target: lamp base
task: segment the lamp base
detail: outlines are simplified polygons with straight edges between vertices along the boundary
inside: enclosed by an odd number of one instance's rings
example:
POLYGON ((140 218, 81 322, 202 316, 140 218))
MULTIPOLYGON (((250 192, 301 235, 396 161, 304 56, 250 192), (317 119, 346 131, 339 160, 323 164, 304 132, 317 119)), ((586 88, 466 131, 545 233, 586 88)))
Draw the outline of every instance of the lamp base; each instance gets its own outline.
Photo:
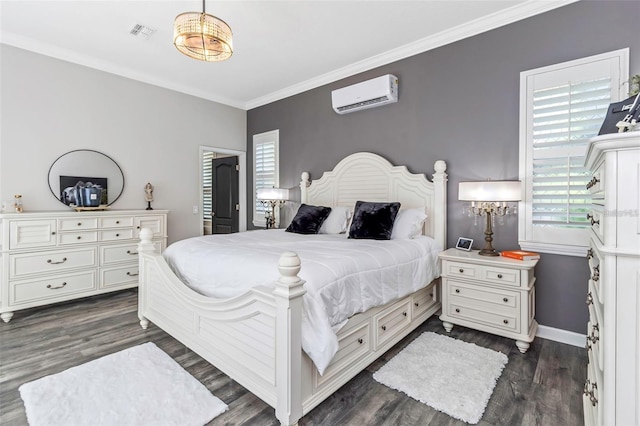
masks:
POLYGON ((479 251, 479 255, 488 256, 500 256, 500 253, 496 251, 496 250, 492 248, 490 249, 485 248, 479 251))

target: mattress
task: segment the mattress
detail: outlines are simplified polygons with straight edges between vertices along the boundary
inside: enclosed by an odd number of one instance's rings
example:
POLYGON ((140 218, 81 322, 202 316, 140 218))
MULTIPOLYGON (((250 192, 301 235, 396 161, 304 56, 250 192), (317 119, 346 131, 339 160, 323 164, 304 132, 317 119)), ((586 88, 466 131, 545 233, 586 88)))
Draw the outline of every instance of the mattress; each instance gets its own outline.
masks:
POLYGON ((305 279, 303 301, 302 346, 321 374, 328 365, 338 349, 337 332, 352 315, 403 297, 426 286, 440 274, 437 256, 441 249, 433 239, 423 236, 413 239, 383 241, 350 239, 343 235, 303 235, 277 230, 258 230, 231 234, 222 234, 186 239, 170 245, 163 254, 175 274, 188 286, 201 294, 216 298, 230 298, 241 294, 258 285, 273 287, 280 275, 277 268, 279 256, 286 251, 296 252, 301 260, 300 278, 305 279))

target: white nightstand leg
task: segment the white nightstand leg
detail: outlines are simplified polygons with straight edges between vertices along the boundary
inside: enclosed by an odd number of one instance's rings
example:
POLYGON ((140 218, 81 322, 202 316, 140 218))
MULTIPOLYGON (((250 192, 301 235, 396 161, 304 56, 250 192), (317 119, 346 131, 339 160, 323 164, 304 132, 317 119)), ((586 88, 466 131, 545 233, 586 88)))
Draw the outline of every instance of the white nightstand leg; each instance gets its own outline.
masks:
POLYGON ((443 326, 446 332, 450 333, 452 331, 454 324, 444 321, 443 322, 443 326))
POLYGON ((517 340, 515 343, 516 343, 516 345, 520 351, 521 353, 525 354, 530 346, 530 343, 522 341, 517 340))

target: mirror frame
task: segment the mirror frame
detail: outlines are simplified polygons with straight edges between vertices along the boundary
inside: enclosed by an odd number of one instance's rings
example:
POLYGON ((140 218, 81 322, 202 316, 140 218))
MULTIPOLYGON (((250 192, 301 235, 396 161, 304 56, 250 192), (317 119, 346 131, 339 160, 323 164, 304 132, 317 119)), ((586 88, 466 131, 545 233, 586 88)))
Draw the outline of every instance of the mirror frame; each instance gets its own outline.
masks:
MULTIPOLYGON (((55 193, 51 184, 51 173, 54 168, 58 162, 64 157, 70 154, 80 152, 89 152, 93 153, 98 154, 105 157, 115 165, 122 178, 122 187, 119 194, 111 201, 107 205, 109 206, 119 199, 124 191, 125 183, 124 173, 120 167, 117 162, 107 155, 101 152, 95 150, 87 149, 78 149, 76 150, 69 151, 61 155, 54 161, 50 167, 47 175, 48 181, 48 185, 51 192, 58 201, 64 205, 66 205, 60 198, 60 194, 55 193)), ((109 193, 107 196, 109 197, 109 193)))

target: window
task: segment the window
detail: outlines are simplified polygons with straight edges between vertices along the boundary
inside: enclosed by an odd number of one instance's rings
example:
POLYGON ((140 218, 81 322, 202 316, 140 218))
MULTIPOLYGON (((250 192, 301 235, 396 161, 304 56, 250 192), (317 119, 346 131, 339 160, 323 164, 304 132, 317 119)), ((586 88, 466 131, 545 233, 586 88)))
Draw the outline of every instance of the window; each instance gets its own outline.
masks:
MULTIPOLYGON (((279 186, 279 153, 278 149, 279 143, 279 130, 275 130, 264 133, 253 135, 254 172, 253 199, 254 212, 253 217, 253 226, 265 227, 265 214, 266 208, 261 202, 256 199, 256 191, 261 188, 270 188, 279 186)), ((276 220, 279 218, 276 213, 276 220)))
POLYGON ((596 136, 604 119, 609 104, 624 98, 623 83, 628 77, 628 49, 612 52, 520 73, 520 178, 524 183, 525 193, 520 206, 519 243, 523 249, 550 253, 572 255, 585 255, 588 242, 588 229, 590 225, 586 217, 591 201, 586 185, 591 176, 583 166, 589 138, 596 136))
POLYGON ((212 209, 212 161, 217 155, 211 151, 205 151, 201 153, 202 165, 202 198, 203 196, 202 204, 203 226, 203 231, 204 235, 210 235, 212 232, 212 221, 211 217, 212 209))

